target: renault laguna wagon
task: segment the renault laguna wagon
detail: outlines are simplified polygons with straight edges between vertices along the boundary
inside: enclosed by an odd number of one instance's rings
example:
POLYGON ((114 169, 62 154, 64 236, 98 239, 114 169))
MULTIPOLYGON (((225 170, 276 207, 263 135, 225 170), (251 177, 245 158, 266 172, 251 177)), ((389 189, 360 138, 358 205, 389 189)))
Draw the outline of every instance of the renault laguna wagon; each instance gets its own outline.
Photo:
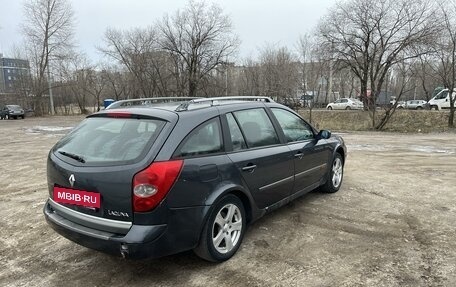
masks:
POLYGON ((209 261, 219 262, 231 258, 240 247, 247 225, 271 211, 316 188, 329 193, 338 191, 342 183, 346 149, 343 139, 324 130, 318 132, 291 109, 263 97, 227 97, 198 99, 147 99, 119 101, 102 111, 89 116, 53 147, 48 156, 47 171, 49 198, 44 207, 44 214, 51 227, 61 235, 81 245, 97 250, 130 258, 158 257, 193 249, 197 255, 209 261))

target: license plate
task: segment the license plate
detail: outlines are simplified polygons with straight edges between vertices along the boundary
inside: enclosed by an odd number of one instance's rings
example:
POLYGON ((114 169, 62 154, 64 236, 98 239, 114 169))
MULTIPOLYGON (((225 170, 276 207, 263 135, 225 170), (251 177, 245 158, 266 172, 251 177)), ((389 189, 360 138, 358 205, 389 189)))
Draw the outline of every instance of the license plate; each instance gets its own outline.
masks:
POLYGON ((55 202, 83 206, 85 207, 100 208, 101 200, 100 193, 92 192, 85 191, 55 186, 53 192, 53 198, 55 202))

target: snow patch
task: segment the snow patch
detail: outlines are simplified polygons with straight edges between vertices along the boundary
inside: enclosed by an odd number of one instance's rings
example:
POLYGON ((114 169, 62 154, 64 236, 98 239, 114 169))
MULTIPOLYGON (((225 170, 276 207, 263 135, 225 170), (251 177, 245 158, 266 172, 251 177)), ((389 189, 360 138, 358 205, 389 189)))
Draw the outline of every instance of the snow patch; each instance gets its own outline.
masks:
POLYGON ((35 127, 25 128, 25 132, 29 134, 64 134, 74 128, 75 127, 70 127, 52 126, 33 126, 35 127))

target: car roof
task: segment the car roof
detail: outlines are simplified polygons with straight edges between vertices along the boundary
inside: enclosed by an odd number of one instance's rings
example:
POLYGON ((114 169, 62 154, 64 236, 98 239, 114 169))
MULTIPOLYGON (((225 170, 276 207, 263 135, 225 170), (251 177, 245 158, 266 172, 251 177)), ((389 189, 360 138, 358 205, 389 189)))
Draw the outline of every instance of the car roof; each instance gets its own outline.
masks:
POLYGON ((176 101, 173 102, 170 97, 162 98, 159 97, 150 99, 141 99, 118 101, 122 104, 115 105, 111 105, 106 109, 89 116, 90 117, 117 115, 121 117, 127 115, 138 115, 163 119, 169 121, 173 121, 180 117, 187 118, 209 118, 218 115, 222 110, 227 112, 241 109, 245 109, 264 106, 267 103, 275 106, 286 107, 276 103, 270 98, 266 97, 240 97, 223 97, 201 98, 191 98, 187 101, 183 101, 181 97, 176 97, 176 101))

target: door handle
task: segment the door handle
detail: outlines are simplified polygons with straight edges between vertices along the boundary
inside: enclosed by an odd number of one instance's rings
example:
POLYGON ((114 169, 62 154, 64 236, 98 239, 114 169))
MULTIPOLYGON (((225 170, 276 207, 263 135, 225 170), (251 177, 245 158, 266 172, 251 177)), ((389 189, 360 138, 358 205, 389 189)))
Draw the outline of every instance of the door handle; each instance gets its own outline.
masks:
POLYGON ((242 168, 242 171, 252 172, 256 169, 257 165, 251 164, 248 165, 242 168))
POLYGON ((295 158, 302 159, 304 155, 304 153, 300 151, 301 152, 296 153, 294 156, 295 158))

